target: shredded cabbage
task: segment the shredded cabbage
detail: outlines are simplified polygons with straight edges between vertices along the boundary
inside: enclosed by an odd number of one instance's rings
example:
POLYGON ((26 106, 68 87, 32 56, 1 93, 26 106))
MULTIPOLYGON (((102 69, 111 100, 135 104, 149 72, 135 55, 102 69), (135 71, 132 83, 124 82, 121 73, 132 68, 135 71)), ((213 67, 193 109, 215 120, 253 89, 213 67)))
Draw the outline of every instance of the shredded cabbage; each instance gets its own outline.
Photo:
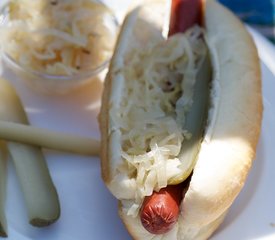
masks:
POLYGON ((186 112, 190 109, 192 104, 194 84, 196 80, 196 74, 206 52, 206 46, 202 37, 202 30, 198 27, 194 27, 184 34, 178 34, 171 37, 167 40, 145 49, 135 49, 126 56, 123 70, 125 79, 124 88, 124 93, 119 108, 113 107, 111 110, 111 119, 121 132, 121 140, 123 164, 117 168, 118 175, 125 175, 135 183, 129 198, 134 196, 134 202, 124 197, 123 202, 128 210, 129 215, 136 216, 141 202, 144 197, 151 195, 154 190, 158 191, 160 189, 167 186, 169 179, 179 174, 181 161, 178 158, 182 143, 186 139, 190 138, 190 133, 183 129, 186 112))
POLYGON ((7 25, 0 27, 1 39, 1 44, 6 52, 16 61, 21 65, 29 69, 49 74, 58 75, 71 75, 81 71, 86 71, 94 69, 111 57, 116 38, 117 31, 110 11, 106 6, 91 0, 34 0, 11 0, 9 5, 10 15, 9 13, 10 20, 7 25))

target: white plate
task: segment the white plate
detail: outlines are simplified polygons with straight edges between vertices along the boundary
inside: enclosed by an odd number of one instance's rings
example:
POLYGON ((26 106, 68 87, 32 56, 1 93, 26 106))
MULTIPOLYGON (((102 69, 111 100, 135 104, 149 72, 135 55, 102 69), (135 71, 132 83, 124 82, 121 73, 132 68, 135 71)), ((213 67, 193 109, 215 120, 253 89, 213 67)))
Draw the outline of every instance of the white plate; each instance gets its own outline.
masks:
MULTIPOLYGON (((32 239, 47 240, 72 240, 101 239, 124 240, 131 239, 120 220, 117 213, 117 202, 108 191, 101 180, 100 173, 99 159, 95 158, 46 151, 45 153, 50 171, 58 191, 61 204, 61 216, 58 222, 46 228, 34 228, 27 223, 27 217, 22 197, 14 171, 13 166, 9 165, 7 212, 9 240, 28 240, 32 239)), ((272 174, 275 170, 275 163, 273 159, 275 155, 275 150, 272 144, 275 143, 275 97, 273 93, 275 88, 275 51, 272 45, 259 35, 252 31, 258 47, 262 63, 264 106, 264 115, 262 132, 255 163, 243 190, 233 205, 225 221, 212 238, 214 240, 228 240, 275 239, 275 188, 273 184, 275 178, 272 174)), ((21 98, 30 119, 32 125, 84 136, 99 138, 98 125, 96 119, 99 110, 102 87, 102 82, 92 84, 81 91, 64 96, 49 97, 40 95, 30 90, 10 73, 5 72, 2 74, 12 82, 21 98)), ((119 10, 122 17, 123 11, 120 7, 127 1, 122 0, 117 6, 113 5, 114 9, 119 10)))

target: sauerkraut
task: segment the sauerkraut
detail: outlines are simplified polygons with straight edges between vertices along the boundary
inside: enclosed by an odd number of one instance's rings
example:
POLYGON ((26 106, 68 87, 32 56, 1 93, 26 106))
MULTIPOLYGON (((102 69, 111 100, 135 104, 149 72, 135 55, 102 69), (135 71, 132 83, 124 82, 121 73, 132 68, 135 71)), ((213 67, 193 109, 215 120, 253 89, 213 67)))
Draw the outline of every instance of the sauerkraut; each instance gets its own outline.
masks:
POLYGON ((140 204, 145 196, 151 195, 153 191, 167 186, 167 182, 173 177, 179 174, 181 171, 179 167, 181 162, 178 156, 181 149, 182 142, 193 136, 184 129, 185 116, 192 105, 194 85, 196 80, 196 75, 206 53, 206 46, 202 37, 203 33, 201 29, 196 26, 188 31, 184 34, 178 34, 171 37, 167 40, 145 49, 133 49, 125 58, 123 73, 125 79, 124 83, 123 96, 118 107, 113 106, 110 110, 112 125, 119 128, 121 135, 121 147, 123 162, 117 169, 117 178, 113 180, 118 182, 129 188, 125 192, 122 186, 121 191, 121 196, 117 197, 122 200, 124 207, 128 210, 128 214, 135 216, 138 212, 140 204))
POLYGON ((9 4, 9 19, 8 23, 0 28, 1 38, 1 45, 5 52, 17 62, 28 69, 52 75, 71 75, 79 72, 92 70, 98 67, 110 58, 116 41, 117 29, 116 23, 112 12, 105 6, 95 1, 89 0, 11 0, 9 4))

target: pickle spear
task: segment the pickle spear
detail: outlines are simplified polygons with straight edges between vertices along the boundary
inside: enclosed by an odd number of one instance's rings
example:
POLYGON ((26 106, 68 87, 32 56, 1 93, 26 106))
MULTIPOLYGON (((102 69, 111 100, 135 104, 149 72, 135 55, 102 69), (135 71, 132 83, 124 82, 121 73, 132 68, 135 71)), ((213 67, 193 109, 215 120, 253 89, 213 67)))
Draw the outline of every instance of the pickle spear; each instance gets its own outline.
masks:
POLYGON ((0 142, 0 236, 3 237, 7 237, 7 223, 5 213, 6 192, 6 186, 7 180, 6 182, 7 176, 7 152, 5 146, 3 142, 0 142))
MULTIPOLYGON (((57 220, 60 215, 60 207, 57 192, 52 180, 45 160, 41 150, 39 147, 13 142, 7 142, 7 146, 15 168, 25 200, 30 224, 40 227, 49 225, 57 220)), ((28 124, 28 120, 20 101, 11 85, 6 81, 0 78, 0 120, 25 124, 28 124)))
POLYGON ((208 51, 197 74, 196 82, 194 87, 193 102, 191 109, 187 112, 183 128, 193 135, 188 141, 187 139, 182 143, 182 147, 179 156, 181 163, 181 174, 180 174, 169 180, 168 184, 173 185, 178 184, 182 182, 187 179, 190 174, 191 174, 196 162, 200 148, 207 119, 207 115, 208 111, 210 94, 210 87, 209 85, 212 78, 211 64, 210 59, 209 53, 208 51))

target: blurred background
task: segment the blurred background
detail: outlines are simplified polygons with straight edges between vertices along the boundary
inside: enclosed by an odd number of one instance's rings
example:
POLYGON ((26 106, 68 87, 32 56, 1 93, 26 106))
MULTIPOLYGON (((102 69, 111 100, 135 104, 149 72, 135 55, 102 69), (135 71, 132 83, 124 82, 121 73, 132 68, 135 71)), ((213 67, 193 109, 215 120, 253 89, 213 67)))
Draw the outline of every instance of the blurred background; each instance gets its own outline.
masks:
POLYGON ((218 0, 222 3, 228 7, 236 13, 241 19, 255 28, 259 31, 275 44, 274 24, 275 20, 274 22, 275 16, 274 18, 275 12, 275 0, 218 0))

